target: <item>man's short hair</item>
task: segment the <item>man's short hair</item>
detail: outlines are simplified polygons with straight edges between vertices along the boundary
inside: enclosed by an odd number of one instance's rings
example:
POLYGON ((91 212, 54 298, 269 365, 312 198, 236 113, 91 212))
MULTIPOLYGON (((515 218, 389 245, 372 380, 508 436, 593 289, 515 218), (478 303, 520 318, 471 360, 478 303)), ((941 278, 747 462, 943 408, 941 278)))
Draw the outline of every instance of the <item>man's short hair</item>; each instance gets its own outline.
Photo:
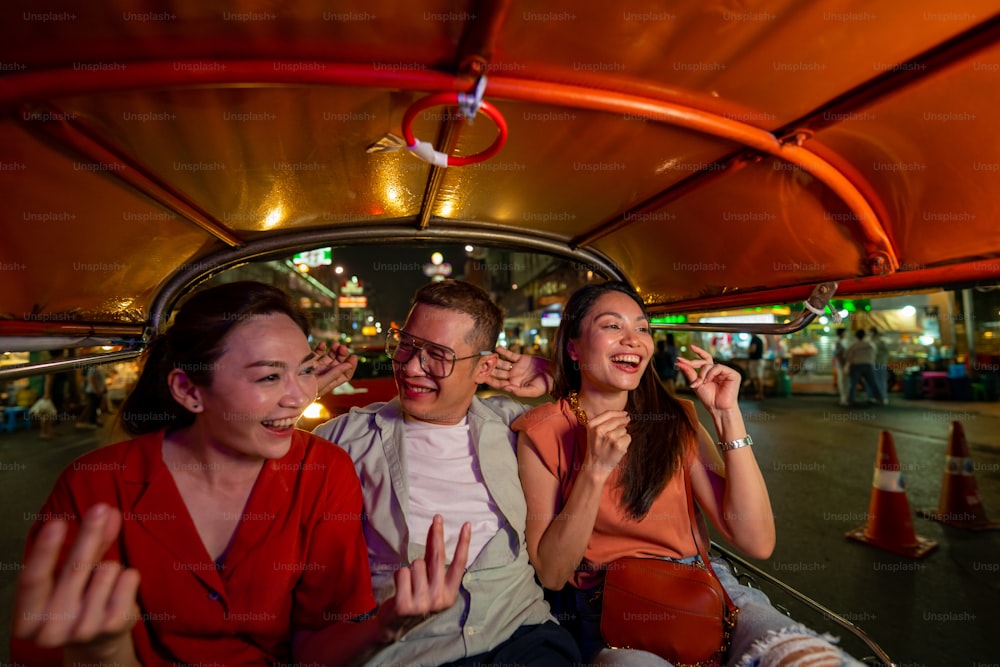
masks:
POLYGON ((421 288, 414 294, 413 305, 422 304, 443 308, 467 314, 473 318, 474 324, 472 333, 465 340, 480 350, 491 350, 495 347, 503 325, 504 313, 486 292, 473 284, 452 279, 447 279, 427 284, 421 288))

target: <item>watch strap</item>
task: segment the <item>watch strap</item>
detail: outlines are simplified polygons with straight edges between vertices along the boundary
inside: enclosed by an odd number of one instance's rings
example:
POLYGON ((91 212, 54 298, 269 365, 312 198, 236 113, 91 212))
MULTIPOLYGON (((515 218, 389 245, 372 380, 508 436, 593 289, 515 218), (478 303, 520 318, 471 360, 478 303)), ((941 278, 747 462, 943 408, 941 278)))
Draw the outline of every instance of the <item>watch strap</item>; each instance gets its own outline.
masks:
POLYGON ((752 437, 748 435, 744 438, 728 441, 721 441, 717 443, 718 446, 722 452, 730 451, 744 447, 753 445, 752 437))

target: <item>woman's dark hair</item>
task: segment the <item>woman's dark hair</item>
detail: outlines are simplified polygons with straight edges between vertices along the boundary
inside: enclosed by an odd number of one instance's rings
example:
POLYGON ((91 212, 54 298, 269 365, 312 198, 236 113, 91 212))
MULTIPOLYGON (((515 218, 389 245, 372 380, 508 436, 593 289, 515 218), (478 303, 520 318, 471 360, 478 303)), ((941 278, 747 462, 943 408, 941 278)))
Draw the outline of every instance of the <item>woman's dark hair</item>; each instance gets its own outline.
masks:
POLYGON ((133 436, 157 431, 164 428, 173 430, 191 425, 194 421, 194 415, 174 400, 167 383, 168 374, 175 369, 183 370, 195 385, 204 387, 211 386, 214 364, 224 352, 227 336, 236 325, 254 316, 284 314, 291 318, 308 337, 309 323, 307 316, 295 306, 288 295, 276 287, 253 281, 240 281, 215 286, 196 292, 181 305, 166 333, 153 337, 143 356, 143 368, 134 388, 125 400, 119 412, 119 423, 122 430, 133 436))
MULTIPOLYGON (((623 508, 631 519, 640 520, 647 514, 655 498, 662 492, 670 478, 681 469, 685 444, 698 433, 680 402, 664 389, 651 364, 647 364, 636 390, 629 391, 626 408, 630 416, 629 431, 631 443, 621 465, 618 485, 621 490, 623 508)), ((578 362, 568 355, 568 342, 579 338, 584 320, 599 298, 607 293, 616 292, 629 296, 645 314, 645 307, 639 295, 625 282, 612 281, 601 284, 588 285, 576 291, 566 303, 555 339, 555 374, 552 394, 557 400, 581 388, 581 374, 578 362)))

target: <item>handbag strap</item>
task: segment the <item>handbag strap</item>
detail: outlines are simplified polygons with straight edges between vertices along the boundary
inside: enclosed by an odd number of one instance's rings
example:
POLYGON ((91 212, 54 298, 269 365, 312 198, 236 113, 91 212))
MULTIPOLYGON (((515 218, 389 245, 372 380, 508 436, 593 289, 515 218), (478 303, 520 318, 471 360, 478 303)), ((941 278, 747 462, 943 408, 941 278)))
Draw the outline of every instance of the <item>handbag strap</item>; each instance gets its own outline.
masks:
MULTIPOLYGON (((715 572, 708 557, 708 555, 697 535, 695 529, 697 522, 695 511, 692 487, 690 477, 690 472, 687 466, 682 465, 689 520, 694 541, 699 554, 706 569, 718 580, 718 576, 715 572)), ((722 591, 727 609, 731 618, 735 619, 738 609, 731 599, 720 580, 720 587, 722 591)))

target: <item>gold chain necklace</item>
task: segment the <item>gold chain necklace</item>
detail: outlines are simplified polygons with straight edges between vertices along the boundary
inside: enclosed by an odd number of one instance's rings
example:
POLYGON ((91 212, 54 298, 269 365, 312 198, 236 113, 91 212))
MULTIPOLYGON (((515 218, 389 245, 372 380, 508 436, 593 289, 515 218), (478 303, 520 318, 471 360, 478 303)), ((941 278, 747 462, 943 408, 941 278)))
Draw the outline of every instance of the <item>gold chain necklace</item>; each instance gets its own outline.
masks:
POLYGON ((579 423, 583 426, 587 425, 589 420, 585 412, 579 404, 579 399, 577 391, 570 391, 567 396, 568 403, 577 418, 579 423))

